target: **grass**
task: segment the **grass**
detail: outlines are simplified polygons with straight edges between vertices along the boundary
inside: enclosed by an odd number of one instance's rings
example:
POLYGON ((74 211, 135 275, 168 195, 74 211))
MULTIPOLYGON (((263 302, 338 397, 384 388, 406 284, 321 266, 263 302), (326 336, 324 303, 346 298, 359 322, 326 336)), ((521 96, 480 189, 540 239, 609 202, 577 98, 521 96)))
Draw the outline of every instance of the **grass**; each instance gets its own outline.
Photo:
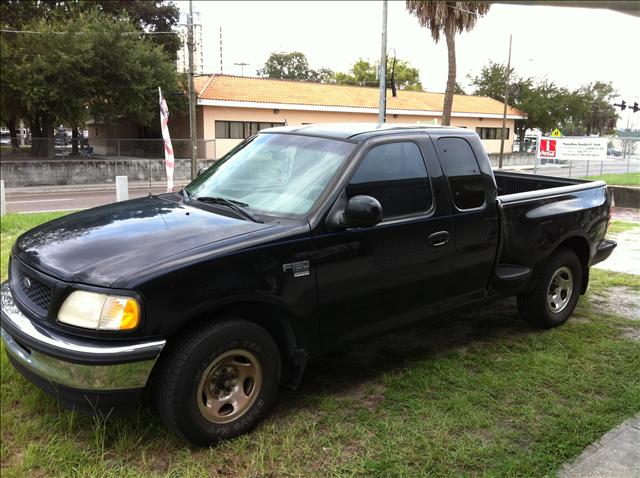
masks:
POLYGON ((0 252, 0 278, 2 282, 7 279, 7 269, 8 261, 12 245, 20 234, 43 223, 70 213, 68 212, 48 212, 46 213, 12 214, 4 216, 0 221, 0 241, 1 245, 0 252))
POLYGON ((608 231, 609 234, 617 234, 640 227, 640 223, 631 221, 616 220, 612 220, 609 226, 608 231))
POLYGON ((636 172, 632 173, 606 174, 595 176, 589 176, 584 179, 592 180, 602 180, 611 185, 634 186, 640 186, 640 172, 636 172))
MULTIPOLYGON (((285 477, 300 476, 542 476, 555 474, 562 464, 578 455, 583 448, 620 422, 640 411, 640 343, 629 338, 628 329, 638 330, 638 322, 616 315, 605 305, 594 302, 617 288, 639 294, 638 277, 592 269, 590 292, 581 299, 573 319, 562 327, 549 331, 534 330, 518 319, 514 301, 509 300, 441 317, 412 327, 352 345, 345 351, 312 361, 299 391, 281 390, 273 412, 253 433, 206 449, 192 448, 166 431, 149 405, 143 404, 135 415, 122 419, 96 419, 61 410, 55 402, 17 374, 1 354, 1 473, 3 477, 34 476, 176 477, 223 476, 285 477)), ((3 220, 2 255, 7 255, 13 239, 22 229, 35 225, 35 216, 8 216, 3 220)))

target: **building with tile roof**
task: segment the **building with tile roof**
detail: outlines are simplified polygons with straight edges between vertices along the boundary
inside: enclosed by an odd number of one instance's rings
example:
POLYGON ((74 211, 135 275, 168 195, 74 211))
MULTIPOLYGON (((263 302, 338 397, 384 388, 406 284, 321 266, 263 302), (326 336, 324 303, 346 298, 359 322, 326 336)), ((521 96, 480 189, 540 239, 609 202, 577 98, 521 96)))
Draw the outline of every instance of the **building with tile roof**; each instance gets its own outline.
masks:
MULTIPOLYGON (((197 76, 194 80, 197 97, 197 134, 199 141, 199 156, 210 159, 221 157, 243 139, 265 128, 272 126, 340 122, 377 122, 379 95, 378 88, 317 83, 311 82, 214 74, 197 76)), ((504 103, 483 96, 454 95, 451 125, 476 129, 489 153, 499 151, 504 103)), ((399 90, 395 98, 388 90, 386 122, 392 123, 441 124, 444 93, 399 90)), ((507 114, 505 151, 512 151, 515 120, 525 118, 527 114, 508 105, 507 114)), ((188 118, 174 118, 170 122, 171 137, 179 143, 189 137, 188 118)))

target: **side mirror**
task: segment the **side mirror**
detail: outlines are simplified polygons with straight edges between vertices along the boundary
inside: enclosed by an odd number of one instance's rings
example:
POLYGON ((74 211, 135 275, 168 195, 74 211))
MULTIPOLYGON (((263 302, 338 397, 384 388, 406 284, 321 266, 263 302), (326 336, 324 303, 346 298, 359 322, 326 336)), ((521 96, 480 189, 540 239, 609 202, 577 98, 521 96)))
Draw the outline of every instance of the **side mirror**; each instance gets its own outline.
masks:
POLYGON ((383 218, 383 212, 382 207, 379 201, 373 197, 364 195, 359 195, 353 197, 348 201, 344 210, 340 215, 340 225, 350 227, 372 227, 379 223, 383 218))
POLYGON ((205 167, 202 167, 200 168, 199 168, 197 172, 197 176, 196 177, 200 176, 203 173, 209 168, 205 167))

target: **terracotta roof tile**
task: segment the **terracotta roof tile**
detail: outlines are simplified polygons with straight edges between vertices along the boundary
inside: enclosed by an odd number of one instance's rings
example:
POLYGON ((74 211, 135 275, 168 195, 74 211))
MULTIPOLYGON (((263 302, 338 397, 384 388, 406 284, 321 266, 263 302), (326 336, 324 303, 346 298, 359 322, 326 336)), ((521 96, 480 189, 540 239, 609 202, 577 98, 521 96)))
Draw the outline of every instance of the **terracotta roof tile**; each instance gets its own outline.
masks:
MULTIPOLYGON (((196 88, 202 100, 214 100, 318 106, 333 106, 363 108, 378 108, 379 92, 378 88, 314 83, 309 82, 223 75, 211 75, 208 82, 204 81, 205 77, 196 77, 196 88)), ((395 99, 389 91, 386 108, 402 110, 442 111, 444 94, 419 91, 399 91, 395 99)), ((454 95, 453 111, 459 113, 503 114, 503 103, 488 97, 480 96, 454 95)), ((525 115, 519 110, 509 105, 508 115, 525 115)))

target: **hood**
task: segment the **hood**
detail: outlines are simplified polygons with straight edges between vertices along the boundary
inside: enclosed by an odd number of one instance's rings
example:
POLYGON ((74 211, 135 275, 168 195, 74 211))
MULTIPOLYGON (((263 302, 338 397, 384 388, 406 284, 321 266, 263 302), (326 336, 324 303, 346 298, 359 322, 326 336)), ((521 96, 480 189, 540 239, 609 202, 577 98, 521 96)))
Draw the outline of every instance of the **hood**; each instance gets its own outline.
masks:
POLYGON ((133 274, 144 267, 190 249, 266 229, 273 226, 225 216, 185 204, 175 195, 152 196, 116 203, 75 213, 41 225, 23 234, 16 242, 14 252, 21 260, 34 268, 64 281, 103 286, 108 286, 121 277, 133 274))

